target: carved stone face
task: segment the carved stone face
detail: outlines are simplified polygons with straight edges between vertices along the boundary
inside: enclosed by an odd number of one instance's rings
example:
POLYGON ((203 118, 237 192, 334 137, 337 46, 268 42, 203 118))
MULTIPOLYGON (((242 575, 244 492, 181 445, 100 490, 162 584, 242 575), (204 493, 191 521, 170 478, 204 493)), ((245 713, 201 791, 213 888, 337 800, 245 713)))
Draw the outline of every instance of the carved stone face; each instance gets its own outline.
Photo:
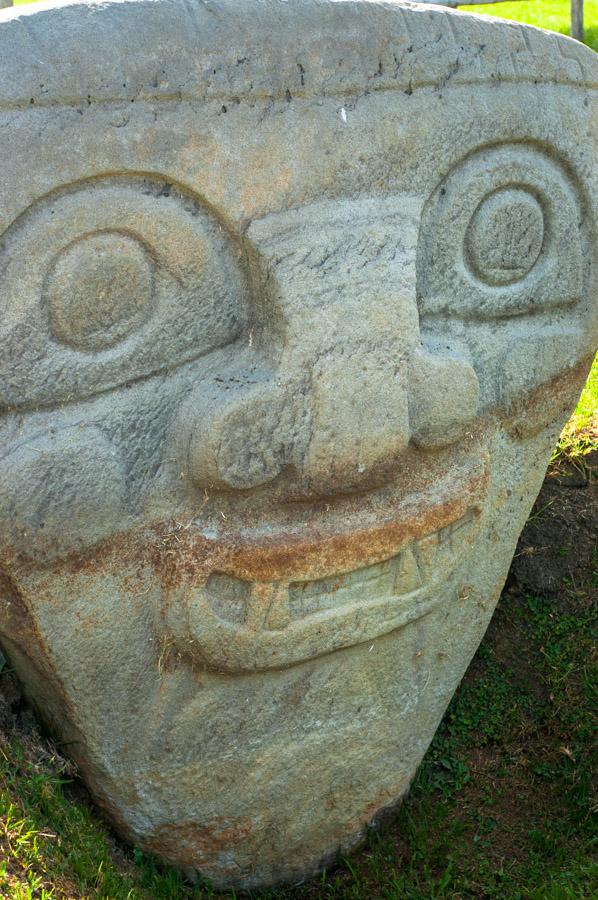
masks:
POLYGON ((582 388, 596 336, 596 57, 568 39, 446 11, 366 2, 138 2, 5 12, 0 22, 0 309, 0 634, 3 646, 50 727, 66 742, 102 808, 127 838, 217 882, 247 887, 300 877, 358 840, 365 823, 402 796, 490 619, 519 534, 539 488, 554 440, 582 388))

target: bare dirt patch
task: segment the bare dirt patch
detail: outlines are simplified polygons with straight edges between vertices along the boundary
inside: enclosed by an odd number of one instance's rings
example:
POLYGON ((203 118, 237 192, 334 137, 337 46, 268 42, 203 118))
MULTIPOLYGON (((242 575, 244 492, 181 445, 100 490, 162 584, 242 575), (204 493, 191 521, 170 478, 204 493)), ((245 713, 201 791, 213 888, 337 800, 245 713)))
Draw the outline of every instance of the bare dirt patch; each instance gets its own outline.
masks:
POLYGON ((571 459, 562 458, 550 467, 527 524, 520 538, 510 573, 523 589, 535 593, 555 595, 567 604, 572 596, 586 594, 588 602, 595 602, 597 589, 596 576, 598 549, 598 449, 586 456, 571 459))

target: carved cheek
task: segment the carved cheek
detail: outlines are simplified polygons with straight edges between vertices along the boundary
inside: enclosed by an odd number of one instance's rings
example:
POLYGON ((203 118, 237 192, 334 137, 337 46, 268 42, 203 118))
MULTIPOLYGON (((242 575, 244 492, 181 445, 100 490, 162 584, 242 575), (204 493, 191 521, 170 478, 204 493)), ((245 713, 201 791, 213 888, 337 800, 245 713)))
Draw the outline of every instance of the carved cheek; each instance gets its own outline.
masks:
POLYGON ((286 426, 291 415, 292 397, 278 386, 273 372, 263 371, 242 372, 233 370, 214 383, 200 384, 186 399, 176 418, 175 427, 175 438, 181 463, 197 486, 240 490, 258 487, 276 478, 288 460, 286 441, 290 437, 286 426), (240 375, 250 380, 250 386, 239 385, 240 375))
POLYGON ((2 460, 0 480, 0 507, 2 514, 0 529, 4 532, 3 543, 39 561, 82 550, 110 535, 121 522, 127 510, 127 496, 124 467, 114 447, 97 427, 81 425, 65 428, 55 433, 31 437, 2 460))

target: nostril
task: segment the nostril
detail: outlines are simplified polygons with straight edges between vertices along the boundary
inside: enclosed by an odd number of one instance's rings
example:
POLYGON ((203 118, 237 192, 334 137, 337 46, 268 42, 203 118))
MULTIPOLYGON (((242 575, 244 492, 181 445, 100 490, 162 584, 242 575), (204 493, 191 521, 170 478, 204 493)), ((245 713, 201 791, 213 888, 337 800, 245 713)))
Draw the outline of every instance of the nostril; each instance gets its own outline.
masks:
POLYGON ((274 413, 275 403, 270 396, 255 396, 227 414, 221 430, 221 438, 218 450, 218 466, 221 479, 232 488, 239 489, 255 487, 267 483, 277 477, 285 463, 285 446, 276 428, 276 421, 279 417, 274 413))
POLYGON ((465 429, 476 418, 479 402, 479 384, 477 376, 471 365, 460 358, 436 355, 420 350, 411 360, 409 378, 409 416, 412 440, 423 449, 433 449, 450 445, 461 437, 465 429))
MULTIPOLYGON (((265 378, 256 384, 254 375, 252 386, 231 387, 225 379, 214 383, 211 390, 204 385, 192 393, 180 411, 176 428, 176 438, 183 464, 195 485, 239 490, 257 487, 276 478, 286 462, 286 443, 284 439, 283 417, 284 397, 282 390, 265 378)), ((232 381, 238 384, 239 378, 237 373, 232 381)))

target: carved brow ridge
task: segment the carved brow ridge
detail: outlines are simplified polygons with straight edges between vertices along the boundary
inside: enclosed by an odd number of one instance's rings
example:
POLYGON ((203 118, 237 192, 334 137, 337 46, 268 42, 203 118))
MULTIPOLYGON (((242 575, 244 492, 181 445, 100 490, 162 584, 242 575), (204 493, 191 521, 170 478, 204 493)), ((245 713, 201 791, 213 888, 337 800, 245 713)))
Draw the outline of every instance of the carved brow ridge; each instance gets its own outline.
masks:
POLYGON ((455 10, 415 8, 400 2, 305 0, 284 4, 271 0, 178 0, 122 2, 77 3, 45 9, 23 6, 3 13, 0 23, 0 109, 136 101, 254 101, 357 94, 398 89, 410 93, 417 88, 465 84, 534 82, 598 88, 598 59, 592 50, 564 36, 513 23, 482 20, 455 10), (160 46, 160 57, 148 51, 160 46))

